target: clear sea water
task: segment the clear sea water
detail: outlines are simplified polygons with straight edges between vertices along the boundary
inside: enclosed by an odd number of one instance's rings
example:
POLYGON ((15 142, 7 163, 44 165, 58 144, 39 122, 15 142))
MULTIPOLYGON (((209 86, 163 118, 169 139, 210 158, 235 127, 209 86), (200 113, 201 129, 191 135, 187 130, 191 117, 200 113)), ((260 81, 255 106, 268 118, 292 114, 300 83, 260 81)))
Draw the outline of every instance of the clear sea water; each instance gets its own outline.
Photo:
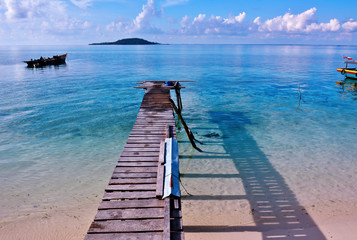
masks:
POLYGON ((340 200, 357 202, 357 147, 357 88, 354 84, 340 85, 334 83, 344 79, 335 69, 343 66, 342 56, 357 56, 357 46, 246 45, 161 45, 155 46, 0 46, 0 218, 11 219, 36 211, 44 211, 48 208, 79 204, 101 196, 134 123, 144 91, 133 88, 139 80, 178 80, 195 81, 182 84, 187 87, 182 90, 183 115, 196 137, 203 145, 197 144, 204 151, 200 153, 191 148, 183 130, 178 133, 183 184, 193 197, 187 196, 187 202, 204 201, 219 199, 230 201, 246 195, 241 206, 256 204, 249 195, 254 193, 246 186, 249 173, 241 167, 258 159, 263 160, 264 169, 261 164, 250 165, 250 170, 261 176, 267 169, 281 182, 296 199, 295 204, 306 206, 340 200), (38 69, 30 69, 21 61, 33 58, 45 57, 68 52, 67 64, 56 67, 51 66, 38 69), (299 102, 299 87, 302 95, 299 102))

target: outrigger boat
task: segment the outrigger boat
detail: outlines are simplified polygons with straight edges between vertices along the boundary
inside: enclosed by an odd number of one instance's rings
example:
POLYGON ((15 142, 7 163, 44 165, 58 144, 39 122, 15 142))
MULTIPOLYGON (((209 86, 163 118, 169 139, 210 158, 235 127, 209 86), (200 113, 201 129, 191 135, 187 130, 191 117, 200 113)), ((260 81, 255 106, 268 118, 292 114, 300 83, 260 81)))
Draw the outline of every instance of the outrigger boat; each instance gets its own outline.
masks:
POLYGON ((345 61, 345 68, 337 68, 338 73, 339 72, 347 78, 353 79, 357 79, 357 61, 352 58, 348 57, 345 57, 343 58, 351 61, 345 61), (356 66, 354 67, 350 67, 347 65, 351 65, 356 64, 356 66))
POLYGON ((57 65, 64 64, 67 56, 67 52, 66 54, 60 55, 56 55, 50 58, 45 58, 41 57, 40 59, 34 59, 36 60, 31 59, 30 61, 25 61, 23 62, 27 63, 27 67, 33 68, 36 67, 43 67, 49 65, 57 65))

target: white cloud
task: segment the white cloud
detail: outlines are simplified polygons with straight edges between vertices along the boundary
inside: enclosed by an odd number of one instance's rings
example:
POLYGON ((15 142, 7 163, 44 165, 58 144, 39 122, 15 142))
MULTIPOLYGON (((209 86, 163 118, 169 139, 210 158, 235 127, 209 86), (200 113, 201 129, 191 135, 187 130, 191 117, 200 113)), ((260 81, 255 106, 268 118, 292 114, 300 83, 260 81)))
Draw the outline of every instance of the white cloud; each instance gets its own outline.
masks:
POLYGON ((278 16, 272 19, 269 19, 263 22, 261 18, 257 17, 253 22, 258 28, 257 28, 259 32, 269 33, 278 32, 286 34, 304 34, 311 33, 334 32, 338 32, 341 28, 340 22, 336 18, 332 19, 327 23, 318 23, 314 17, 315 13, 317 12, 317 8, 312 8, 304 12, 296 15, 287 12, 284 16, 278 16))
POLYGON ((12 20, 32 18, 40 18, 46 16, 48 16, 51 12, 55 11, 60 12, 64 12, 64 7, 63 3, 59 1, 39 0, 3 0, 2 7, 6 10, 5 15, 8 20, 12 20))
POLYGON ((93 27, 90 22, 72 17, 67 14, 67 6, 63 1, 51 0, 2 0, 1 5, 4 13, 4 17, 1 22, 0 31, 5 31, 7 35, 1 38, 2 42, 23 42, 27 43, 33 41, 37 43, 40 41, 47 43, 49 42, 53 43, 56 41, 57 43, 66 38, 70 37, 76 40, 92 31, 87 30, 93 27))
POLYGON ((324 23, 316 24, 318 23, 313 23, 307 26, 306 27, 305 31, 308 33, 313 32, 334 32, 338 31, 341 27, 339 21, 336 19, 331 19, 329 23, 324 23))
POLYGON ((143 5, 142 10, 142 12, 140 12, 133 22, 134 26, 136 30, 141 30, 145 28, 150 28, 150 22, 151 18, 155 16, 159 16, 161 14, 159 10, 158 12, 156 9, 155 1, 153 0, 148 0, 147 4, 143 5))
POLYGON ((123 33, 132 33, 136 32, 147 33, 155 33, 162 32, 157 28, 156 28, 151 25, 151 21, 153 17, 158 17, 160 16, 162 11, 157 10, 156 5, 154 0, 148 0, 148 2, 147 3, 143 5, 142 10, 136 17, 135 19, 131 21, 121 17, 120 16, 118 22, 113 22, 108 25, 107 25, 105 29, 109 31, 119 31, 123 33))
POLYGON ((228 18, 224 18, 219 16, 212 15, 211 17, 207 18, 205 14, 200 14, 196 17, 190 23, 190 18, 186 16, 182 18, 181 23, 181 33, 196 35, 204 34, 208 35, 217 34, 227 35, 242 34, 246 33, 249 28, 249 26, 243 22, 246 17, 246 13, 243 12, 236 16, 229 16, 228 18))
POLYGON ((258 31, 263 32, 279 32, 296 33, 300 33, 305 31, 307 24, 308 26, 311 22, 312 24, 313 17, 317 10, 315 7, 297 15, 294 15, 290 13, 287 13, 283 16, 278 16, 272 19, 269 19, 264 22, 261 22, 261 18, 259 17, 254 20, 254 23, 258 25, 258 31))
POLYGON ((357 21, 354 21, 352 18, 350 19, 346 22, 343 25, 342 23, 342 27, 345 31, 349 32, 353 32, 357 31, 357 21))

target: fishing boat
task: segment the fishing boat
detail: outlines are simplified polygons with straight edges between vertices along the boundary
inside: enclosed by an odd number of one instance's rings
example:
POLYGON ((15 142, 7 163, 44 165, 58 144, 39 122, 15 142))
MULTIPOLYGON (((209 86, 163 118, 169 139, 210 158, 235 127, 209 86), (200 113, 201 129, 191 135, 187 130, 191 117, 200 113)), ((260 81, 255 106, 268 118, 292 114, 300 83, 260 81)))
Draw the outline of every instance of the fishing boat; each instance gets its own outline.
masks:
POLYGON ((357 79, 357 61, 350 57, 345 57, 343 58, 348 60, 344 62, 346 63, 345 68, 337 68, 338 73, 339 72, 347 78, 353 79, 357 79), (352 67, 348 66, 350 65, 355 65, 352 67))
POLYGON ((56 55, 52 57, 48 58, 43 58, 41 55, 41 58, 37 59, 32 59, 28 61, 24 61, 26 64, 27 62, 27 67, 33 68, 36 67, 42 67, 50 65, 58 65, 67 63, 65 61, 67 56, 67 52, 66 54, 60 55, 56 55))

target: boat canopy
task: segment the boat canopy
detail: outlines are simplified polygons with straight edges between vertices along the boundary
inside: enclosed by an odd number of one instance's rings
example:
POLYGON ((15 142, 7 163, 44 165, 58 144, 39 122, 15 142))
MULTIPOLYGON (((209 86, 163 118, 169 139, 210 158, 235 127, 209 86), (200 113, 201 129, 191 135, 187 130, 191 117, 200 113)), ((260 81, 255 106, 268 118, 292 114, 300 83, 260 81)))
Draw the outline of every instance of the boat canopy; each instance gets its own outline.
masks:
POLYGON ((345 61, 346 64, 357 64, 357 60, 353 60, 355 61, 345 61))

